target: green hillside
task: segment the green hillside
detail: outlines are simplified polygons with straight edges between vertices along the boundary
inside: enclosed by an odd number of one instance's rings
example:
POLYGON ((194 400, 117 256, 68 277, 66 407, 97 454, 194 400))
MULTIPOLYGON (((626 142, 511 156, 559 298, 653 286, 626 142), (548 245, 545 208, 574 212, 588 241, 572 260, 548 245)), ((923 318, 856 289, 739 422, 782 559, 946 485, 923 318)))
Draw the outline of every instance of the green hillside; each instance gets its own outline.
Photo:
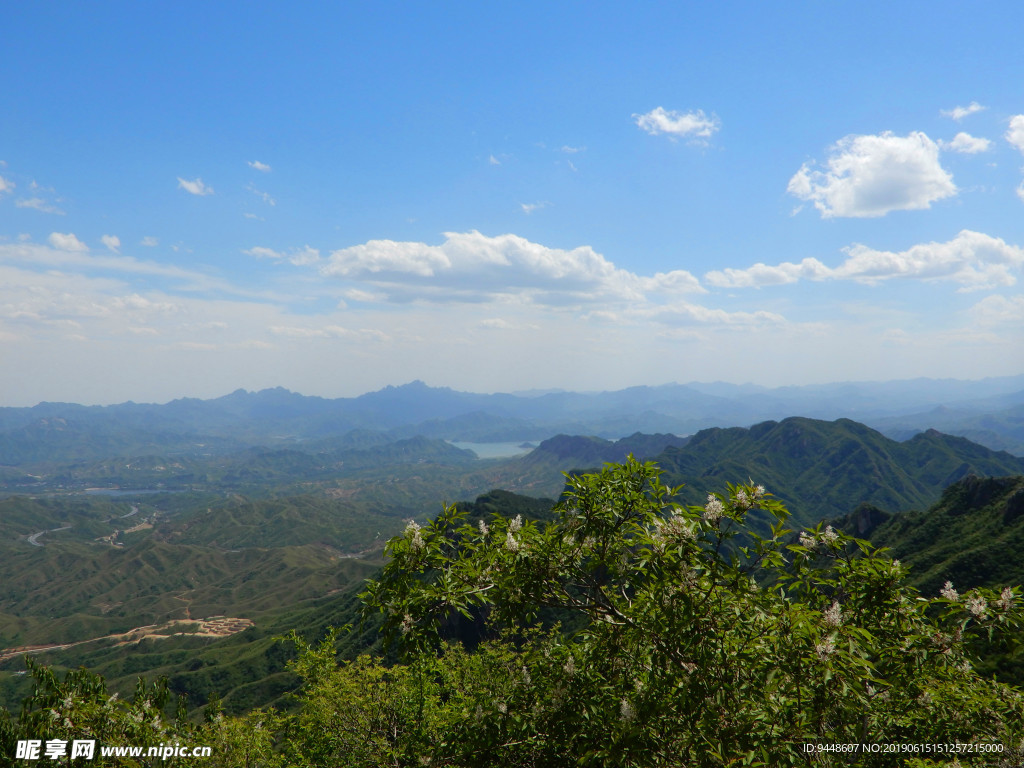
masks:
MULTIPOLYGON (((977 587, 1019 586, 1024 582, 1024 476, 982 477, 969 475, 945 489, 939 501, 927 509, 895 514, 867 505, 835 523, 837 527, 871 540, 873 544, 890 548, 893 555, 910 568, 909 582, 929 598, 938 595, 947 581, 960 592, 977 587)), ((996 673, 1003 680, 1024 686, 1024 638, 1018 635, 1014 644, 979 645, 986 662, 979 668, 986 674, 996 673)))
MULTIPOLYGON (((0 648, 28 644, 25 637, 70 640, 122 632, 146 624, 227 614, 252 620, 254 625, 237 634, 219 639, 173 634, 171 630, 124 644, 119 638, 34 653, 43 662, 63 669, 83 665, 104 676, 115 690, 131 691, 139 674, 168 676, 173 692, 187 695, 196 707, 215 694, 229 710, 238 712, 272 702, 287 704, 281 697, 298 684, 285 667, 290 646, 278 640, 293 630, 310 639, 321 638, 329 627, 352 625, 352 631, 342 636, 341 654, 350 655, 379 647, 378 622, 361 623, 356 595, 364 589, 364 580, 375 575, 383 561, 371 558, 342 558, 322 544, 265 549, 249 548, 236 552, 163 541, 139 546, 132 551, 109 551, 104 560, 81 560, 81 550, 61 556, 78 563, 66 582, 49 583, 44 579, 33 580, 22 600, 9 604, 10 614, 0 614, 0 627, 10 627, 11 637, 0 639, 0 648), (106 601, 129 597, 128 601, 101 615, 91 594, 103 594, 106 601), (48 623, 36 617, 46 611, 58 611, 85 606, 82 611, 48 623), (179 568, 160 559, 169 555, 181 559, 179 568), (152 589, 157 582, 168 588, 164 594, 152 589), (31 619, 18 618, 31 610, 31 619)), ((253 536, 266 545, 276 535, 265 527, 267 520, 294 503, 280 524, 295 536, 314 536, 317 529, 303 524, 317 519, 314 499, 299 498, 256 502, 237 501, 227 505, 227 518, 205 512, 198 524, 171 531, 169 538, 204 539, 208 532, 220 530, 223 538, 253 536)), ((529 520, 547 520, 554 502, 496 490, 459 505, 472 520, 520 515, 529 520)), ((10 674, 24 668, 23 658, 0 661, 0 705, 11 706, 27 693, 28 678, 10 674)))
POLYGON ((769 421, 749 428, 709 429, 694 434, 684 447, 670 448, 655 458, 671 484, 686 483, 682 497, 690 503, 700 503, 708 492, 730 482, 752 480, 765 486, 788 506, 795 524, 812 524, 849 513, 863 502, 894 511, 921 508, 937 501, 946 486, 970 474, 993 476, 1024 473, 1024 459, 985 448, 962 438, 929 430, 901 443, 890 439, 871 428, 847 419, 828 422, 796 417, 777 422, 769 421))
POLYGON ((1024 476, 982 477, 971 474, 945 489, 938 503, 925 510, 893 515, 863 509, 843 522, 879 545, 890 547, 896 556, 912 568, 912 582, 926 593, 937 593, 946 580, 950 580, 960 589, 999 584, 1024 584, 1024 476))

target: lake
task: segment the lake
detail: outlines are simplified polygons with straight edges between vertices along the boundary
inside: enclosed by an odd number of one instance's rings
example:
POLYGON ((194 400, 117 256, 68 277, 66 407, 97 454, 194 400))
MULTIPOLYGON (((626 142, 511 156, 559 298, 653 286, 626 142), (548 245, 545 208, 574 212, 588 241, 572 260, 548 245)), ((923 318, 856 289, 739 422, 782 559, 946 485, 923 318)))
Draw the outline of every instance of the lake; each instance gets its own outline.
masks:
POLYGON ((490 442, 480 443, 476 442, 448 441, 456 448, 472 450, 481 459, 489 459, 508 458, 523 455, 531 451, 534 447, 521 447, 527 441, 509 442, 490 442))

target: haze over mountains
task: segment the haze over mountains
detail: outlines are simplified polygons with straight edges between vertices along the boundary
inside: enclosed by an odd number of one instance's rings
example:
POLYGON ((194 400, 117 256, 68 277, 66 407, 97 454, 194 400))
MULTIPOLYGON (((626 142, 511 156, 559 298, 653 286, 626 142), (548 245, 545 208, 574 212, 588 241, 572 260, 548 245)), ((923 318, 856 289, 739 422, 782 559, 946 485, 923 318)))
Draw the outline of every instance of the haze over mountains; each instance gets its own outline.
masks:
POLYGON ((539 440, 561 433, 617 438, 637 432, 687 435, 708 427, 748 426, 763 421, 799 416, 828 420, 851 417, 899 440, 930 428, 966 437, 994 449, 1024 455, 1024 379, 1024 375, 971 381, 923 379, 774 388, 720 383, 632 387, 614 392, 576 393, 476 394, 429 386, 419 381, 350 398, 330 399, 300 395, 280 388, 251 392, 240 390, 213 400, 179 399, 162 405, 127 403, 111 406, 88 406, 44 402, 30 408, 0 408, 0 464, 19 465, 40 460, 75 460, 115 454, 222 453, 253 445, 274 446, 334 437, 356 430, 372 430, 396 438, 417 436, 477 442, 539 440))

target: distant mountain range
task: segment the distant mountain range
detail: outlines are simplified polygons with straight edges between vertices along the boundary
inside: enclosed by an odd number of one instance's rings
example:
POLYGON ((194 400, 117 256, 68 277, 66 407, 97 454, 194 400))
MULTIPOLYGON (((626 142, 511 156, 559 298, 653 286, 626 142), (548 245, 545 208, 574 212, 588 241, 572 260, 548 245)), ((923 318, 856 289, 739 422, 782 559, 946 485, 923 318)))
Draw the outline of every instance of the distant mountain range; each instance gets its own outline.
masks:
POLYGON ((773 388, 720 383, 631 387, 620 391, 591 393, 557 392, 513 394, 476 394, 428 386, 418 381, 352 398, 330 399, 300 395, 280 388, 251 392, 240 390, 212 400, 180 399, 162 405, 126 403, 106 407, 44 402, 29 408, 0 408, 0 465, 23 466, 38 462, 79 461, 111 456, 226 454, 251 446, 283 447, 336 438, 354 430, 381 432, 391 439, 421 436, 448 440, 481 442, 542 440, 558 433, 617 438, 637 432, 689 435, 705 428, 743 426, 794 416, 828 420, 851 418, 900 440, 931 428, 966 437, 985 446, 1024 457, 1024 375, 973 381, 923 379, 876 383, 853 383, 773 388))

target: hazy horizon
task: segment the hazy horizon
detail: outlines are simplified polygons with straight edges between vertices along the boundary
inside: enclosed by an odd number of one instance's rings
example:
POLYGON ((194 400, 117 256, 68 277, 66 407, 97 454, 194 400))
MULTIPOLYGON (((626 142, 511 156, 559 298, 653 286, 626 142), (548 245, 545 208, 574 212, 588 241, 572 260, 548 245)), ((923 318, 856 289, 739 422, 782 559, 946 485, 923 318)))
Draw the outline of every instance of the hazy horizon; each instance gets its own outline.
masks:
MULTIPOLYGON (((87 402, 80 400, 41 400, 25 403, 0 402, 0 408, 23 408, 48 403, 90 406, 112 406, 130 403, 142 405, 164 405, 173 401, 187 399, 214 400, 240 392, 248 394, 257 394, 264 391, 282 389, 296 395, 326 399, 350 399, 385 390, 414 386, 418 384, 431 389, 446 389, 467 394, 490 395, 504 394, 523 397, 534 397, 548 393, 563 393, 589 395, 616 392, 639 387, 657 388, 678 386, 687 387, 713 388, 718 385, 740 388, 747 388, 767 392, 785 389, 843 386, 864 387, 900 384, 910 385, 918 382, 976 384, 1006 381, 1010 386, 996 388, 996 392, 1010 394, 1017 391, 1016 385, 1024 384, 1024 373, 1020 374, 974 379, 919 377, 912 379, 870 380, 842 380, 791 385, 766 386, 748 382, 706 381, 690 381, 684 382, 670 381, 654 384, 636 384, 619 388, 579 390, 556 387, 542 387, 520 390, 501 390, 481 391, 430 383, 419 379, 388 384, 378 388, 349 394, 326 394, 314 392, 305 392, 278 385, 253 389, 239 387, 207 397, 201 397, 185 394, 159 401, 136 398, 106 402, 87 402)), ((983 397, 990 393, 978 395, 983 397)))
POLYGON ((464 391, 615 390, 652 381, 722 380, 780 386, 855 380, 1006 376, 1024 371, 1024 103, 1019 38, 1024 6, 1004 0, 964 10, 950 2, 636 5, 543 3, 326 5, 235 8, 187 0, 174 4, 7 5, 0 13, 7 44, 0 130, 0 403, 158 401, 274 387, 335 398, 418 379, 464 391))

